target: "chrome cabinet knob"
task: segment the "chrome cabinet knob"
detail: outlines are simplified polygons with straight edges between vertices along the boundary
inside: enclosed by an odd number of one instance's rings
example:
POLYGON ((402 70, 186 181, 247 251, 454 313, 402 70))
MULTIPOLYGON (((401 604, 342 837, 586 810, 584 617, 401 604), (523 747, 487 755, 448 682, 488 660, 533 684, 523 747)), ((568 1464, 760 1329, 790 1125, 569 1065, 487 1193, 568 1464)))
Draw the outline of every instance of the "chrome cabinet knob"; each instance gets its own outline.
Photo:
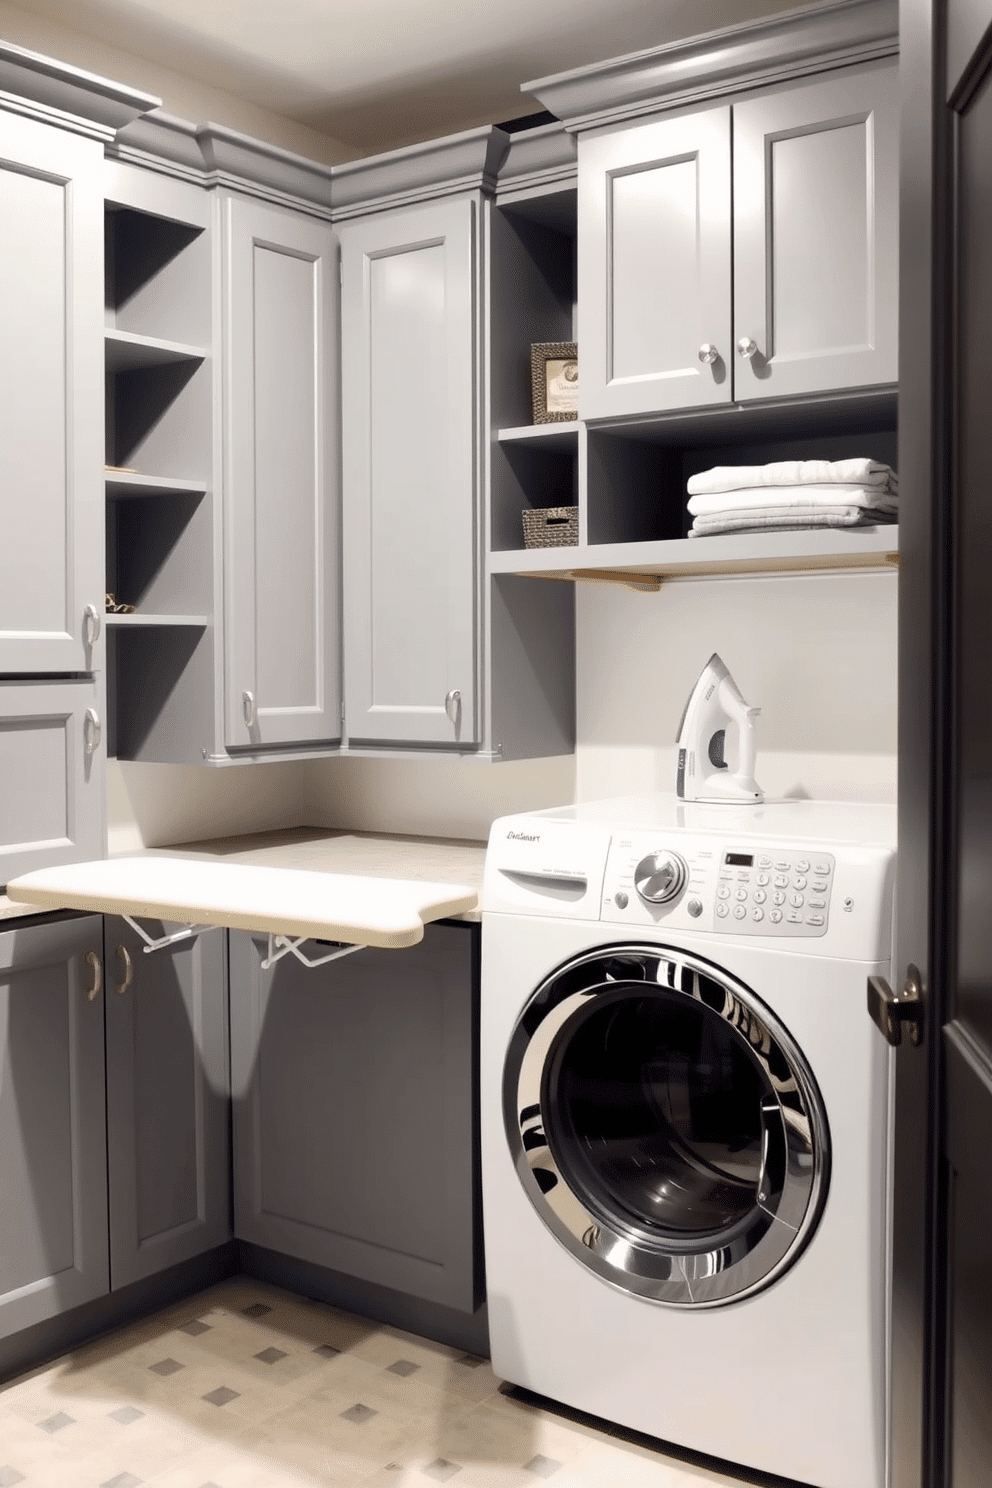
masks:
POLYGON ((93 647, 99 637, 101 625, 100 613, 95 605, 90 603, 84 607, 83 616, 83 634, 84 646, 93 647))
POLYGON ((741 358, 749 360, 757 353, 758 347, 756 342, 753 338, 747 337, 743 337, 739 339, 737 346, 738 352, 741 358))
POLYGON ((712 343, 704 343, 699 347, 698 356, 699 360, 704 364, 709 365, 713 364, 718 358, 719 354, 717 349, 712 343))
POLYGON ((676 897, 685 885, 687 877, 687 868, 683 859, 676 853, 663 851, 647 855, 638 863, 634 873, 634 882, 637 893, 645 902, 658 904, 668 902, 676 897))
POLYGON ((461 706, 461 694, 460 689, 451 689, 446 695, 444 703, 445 712, 449 719, 453 724, 457 724, 459 711, 461 706))
POLYGON ((95 709, 87 708, 84 715, 83 724, 83 733, 84 749, 87 756, 92 756, 98 747, 102 736, 102 730, 99 717, 95 709))
POLYGON ((242 709, 243 717, 246 727, 250 729, 257 723, 257 707, 254 695, 251 691, 246 690, 242 694, 242 709))

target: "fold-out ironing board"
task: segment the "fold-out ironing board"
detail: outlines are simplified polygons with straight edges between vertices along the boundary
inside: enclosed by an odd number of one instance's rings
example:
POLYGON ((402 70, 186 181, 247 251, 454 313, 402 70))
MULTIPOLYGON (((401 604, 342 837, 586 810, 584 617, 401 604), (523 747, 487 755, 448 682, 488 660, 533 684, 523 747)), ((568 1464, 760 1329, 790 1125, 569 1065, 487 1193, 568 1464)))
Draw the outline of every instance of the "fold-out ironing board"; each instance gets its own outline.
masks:
POLYGON ((463 885, 392 879, 172 857, 134 856, 72 864, 32 871, 7 884, 8 898, 47 910, 72 909, 168 921, 205 929, 221 927, 261 932, 286 942, 314 939, 385 948, 404 948, 420 942, 428 922, 477 908, 478 891, 463 885))

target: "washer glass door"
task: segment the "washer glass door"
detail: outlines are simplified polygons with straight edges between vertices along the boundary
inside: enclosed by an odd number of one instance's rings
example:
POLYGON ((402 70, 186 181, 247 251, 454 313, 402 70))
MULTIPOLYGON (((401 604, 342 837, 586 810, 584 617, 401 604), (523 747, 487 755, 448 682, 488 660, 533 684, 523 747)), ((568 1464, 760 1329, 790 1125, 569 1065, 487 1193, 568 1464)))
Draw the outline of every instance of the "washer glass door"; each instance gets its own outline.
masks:
POLYGON ((599 949, 566 963, 536 991, 515 1028, 507 1056, 504 1092, 506 1128, 523 1185, 542 1218, 571 1253, 605 1279, 638 1295, 677 1306, 710 1306, 735 1300, 768 1284, 794 1261, 812 1234, 826 1194, 829 1159, 826 1117, 811 1071, 787 1031, 748 987, 703 959, 657 946, 626 945, 599 949))

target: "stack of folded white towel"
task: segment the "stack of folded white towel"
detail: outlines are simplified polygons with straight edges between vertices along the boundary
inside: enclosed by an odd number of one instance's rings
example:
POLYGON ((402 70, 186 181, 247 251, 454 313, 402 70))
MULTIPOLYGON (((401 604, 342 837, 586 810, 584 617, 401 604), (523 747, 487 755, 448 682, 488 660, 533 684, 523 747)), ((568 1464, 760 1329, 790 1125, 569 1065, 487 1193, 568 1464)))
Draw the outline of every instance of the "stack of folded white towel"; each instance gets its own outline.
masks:
POLYGON ((732 532, 857 527, 898 521, 898 477, 889 466, 864 457, 837 461, 813 460, 775 462, 759 466, 717 467, 691 477, 687 484, 689 496, 688 509, 694 518, 689 537, 732 532))

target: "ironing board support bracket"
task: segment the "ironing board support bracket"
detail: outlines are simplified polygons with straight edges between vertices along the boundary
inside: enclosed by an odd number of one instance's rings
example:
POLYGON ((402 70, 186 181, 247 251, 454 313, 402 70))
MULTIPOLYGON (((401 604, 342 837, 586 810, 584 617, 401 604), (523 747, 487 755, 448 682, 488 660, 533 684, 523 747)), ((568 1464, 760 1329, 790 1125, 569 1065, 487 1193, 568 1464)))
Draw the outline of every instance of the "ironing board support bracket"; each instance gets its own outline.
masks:
POLYGON ((151 937, 130 915, 123 914, 122 918, 127 922, 144 943, 144 951, 147 955, 154 951, 187 939, 223 927, 212 925, 205 925, 195 924, 173 933, 156 938, 151 937))
POLYGON ((313 958, 306 956, 300 949, 307 937, 291 937, 270 933, 268 937, 268 954, 261 963, 261 970, 267 970, 286 955, 291 954, 306 967, 312 969, 367 948, 360 944, 345 945, 321 957, 313 958))

